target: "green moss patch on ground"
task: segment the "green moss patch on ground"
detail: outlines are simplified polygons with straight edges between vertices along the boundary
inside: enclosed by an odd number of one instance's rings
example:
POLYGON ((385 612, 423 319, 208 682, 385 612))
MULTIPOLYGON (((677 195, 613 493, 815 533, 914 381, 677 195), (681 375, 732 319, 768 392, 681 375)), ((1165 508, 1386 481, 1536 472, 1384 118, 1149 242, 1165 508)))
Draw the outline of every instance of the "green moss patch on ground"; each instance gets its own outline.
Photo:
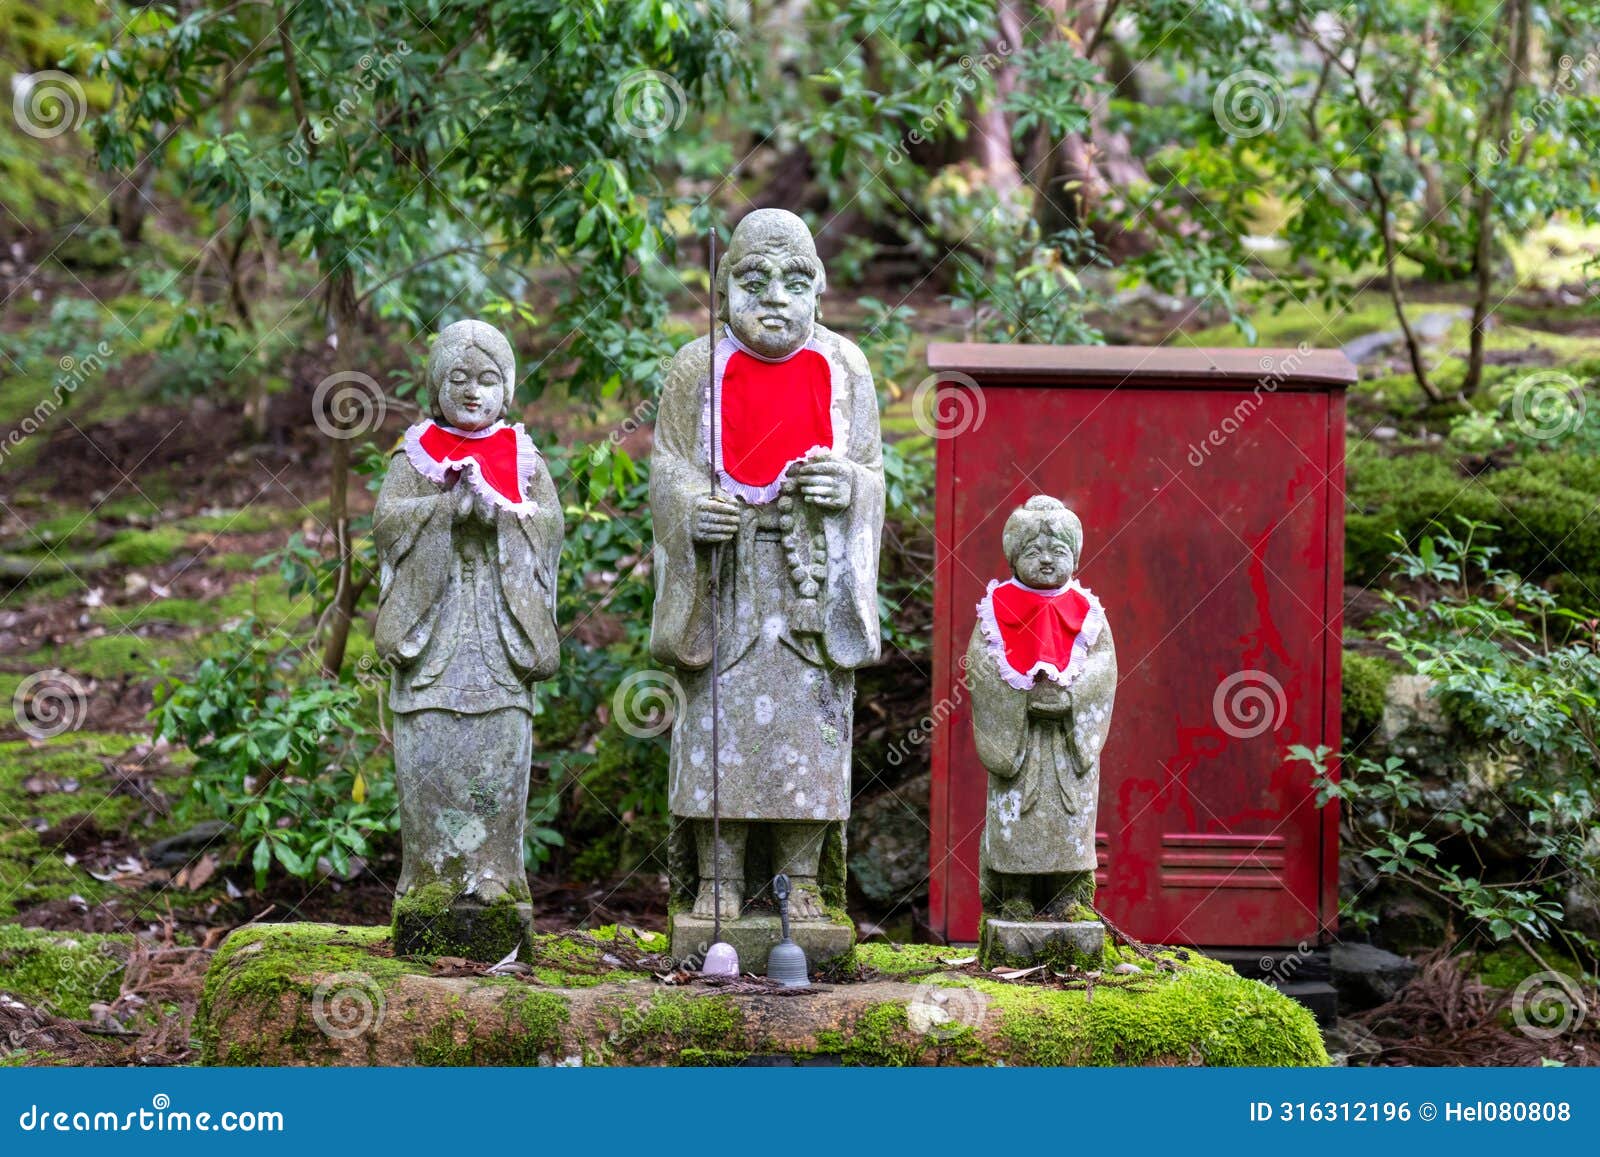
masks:
POLYGON ((118 996, 125 964, 133 937, 125 934, 98 934, 25 928, 0 922, 0 991, 34 1008, 72 1019, 88 1019, 92 1003, 112 1003, 118 996))

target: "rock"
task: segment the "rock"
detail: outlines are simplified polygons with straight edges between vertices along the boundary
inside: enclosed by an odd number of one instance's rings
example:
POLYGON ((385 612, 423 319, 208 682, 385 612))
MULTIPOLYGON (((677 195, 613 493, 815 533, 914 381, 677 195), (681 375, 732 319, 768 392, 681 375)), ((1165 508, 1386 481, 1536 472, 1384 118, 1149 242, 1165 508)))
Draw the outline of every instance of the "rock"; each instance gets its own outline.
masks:
POLYGON ((387 929, 293 924, 248 926, 231 934, 211 963, 196 1024, 204 1063, 212 1065, 635 1065, 684 1066, 771 1061, 858 1065, 1187 1065, 1322 1066, 1329 1060, 1311 1015, 1281 994, 1195 953, 1142 981, 1098 985, 1094 993, 999 981, 955 971, 929 977, 950 950, 928 946, 860 946, 852 962, 875 979, 818 986, 802 994, 730 993, 699 985, 666 987, 648 973, 603 969, 604 949, 556 935, 535 938, 536 984, 512 976, 433 976, 428 962, 391 957, 387 929))
POLYGON ((1333 982, 1339 993, 1341 1010, 1356 1011, 1374 1007, 1392 1000, 1418 972, 1418 966, 1414 961, 1370 944, 1352 943, 1335 943, 1331 949, 1333 982))
MULTIPOLYGON (((743 972, 764 975, 771 949, 781 940, 780 921, 776 914, 748 914, 736 921, 729 920, 722 923, 723 940, 734 948, 743 972)), ((791 937, 803 950, 813 970, 849 952, 855 941, 855 926, 847 919, 791 923, 791 937)), ((673 915, 671 938, 674 954, 698 962, 713 943, 713 921, 684 912, 673 915)))
POLYGON ((1105 944, 1105 926, 1099 921, 1056 921, 1040 920, 1016 921, 990 917, 984 920, 981 958, 986 966, 1006 965, 1025 967, 1037 963, 1086 969, 1099 968, 1103 961, 1105 944))
POLYGON ((143 854, 144 861, 152 867, 180 867, 188 863, 199 853, 227 834, 231 829, 228 823, 218 820, 204 821, 181 833, 155 842, 143 854))

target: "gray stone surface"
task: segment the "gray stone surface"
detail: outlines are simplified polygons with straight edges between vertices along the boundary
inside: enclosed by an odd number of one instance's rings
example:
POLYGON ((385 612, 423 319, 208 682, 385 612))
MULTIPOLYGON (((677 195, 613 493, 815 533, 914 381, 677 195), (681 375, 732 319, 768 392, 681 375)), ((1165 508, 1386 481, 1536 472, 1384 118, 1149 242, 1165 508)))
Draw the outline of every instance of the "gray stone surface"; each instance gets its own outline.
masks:
MULTIPOLYGON (((1021 674, 1002 669, 981 615, 972 635, 967 658, 976 749, 989 774, 988 806, 980 856, 985 912, 1017 920, 1036 915, 1057 919, 1073 917, 1092 898, 1100 755, 1110 729, 1117 670, 1111 630, 1101 615, 1096 636, 1059 676, 1039 672, 1028 687, 1012 685, 1021 674)), ((1082 522, 1058 500, 1037 495, 1009 516, 1002 537, 1014 579, 1030 589, 1055 591, 1072 581, 1083 546, 1082 522)))
POLYGON ((1007 920, 990 917, 984 922, 981 954, 987 968, 999 964, 1024 964, 1030 962, 1070 963, 1083 968, 1099 968, 1104 956, 1105 926, 1098 921, 1007 920))
POLYGON ((1348 1012, 1370 1008, 1390 1001, 1417 973, 1420 966, 1414 961, 1370 944, 1352 943, 1335 943, 1331 948, 1332 979, 1339 996, 1342 1010, 1348 1012))
MULTIPOLYGON (((439 483, 423 476, 404 452, 395 454, 377 501, 373 525, 380 565, 380 603, 375 635, 377 653, 389 670, 403 858, 396 904, 397 928, 415 948, 483 958, 504 947, 506 922, 484 911, 528 900, 522 844, 532 740, 533 684, 556 673, 560 646, 554 619, 555 577, 563 536, 562 513, 543 458, 530 452, 530 475, 522 480, 528 509, 512 510, 491 501, 458 470, 439 483), (472 929, 499 927, 500 931, 479 944, 472 929)), ((485 431, 503 418, 511 403, 516 371, 509 342, 485 322, 463 321, 447 327, 434 343, 427 368, 433 420, 458 430, 485 431)))
MULTIPOLYGON (((765 975, 769 952, 781 939, 780 920, 776 914, 754 913, 722 924, 722 938, 737 951, 741 972, 765 975)), ((805 951, 808 963, 813 972, 824 963, 851 950, 855 942, 854 925, 846 919, 790 924, 791 938, 805 951)), ((671 955, 697 968, 714 939, 713 921, 686 912, 673 915, 670 929, 671 955)))
POLYGON ((709 340, 700 338, 679 350, 666 376, 656 425, 651 477, 656 593, 652 620, 651 655, 678 678, 684 708, 673 729, 669 770, 669 804, 675 817, 674 886, 702 919, 714 914, 710 883, 714 854, 722 855, 724 921, 737 921, 747 900, 778 871, 791 876, 796 931, 844 901, 844 825, 849 815, 854 671, 880 655, 876 568, 885 503, 877 399, 868 363, 854 343, 815 323, 826 276, 804 222, 782 210, 759 210, 742 219, 716 272, 724 310, 717 357, 724 368, 737 343, 758 361, 789 358, 810 347, 831 365, 833 447, 791 465, 778 493, 755 503, 710 483, 709 340), (711 567, 719 561, 720 604, 718 617, 720 798, 724 843, 718 854, 707 833, 711 816, 711 567))

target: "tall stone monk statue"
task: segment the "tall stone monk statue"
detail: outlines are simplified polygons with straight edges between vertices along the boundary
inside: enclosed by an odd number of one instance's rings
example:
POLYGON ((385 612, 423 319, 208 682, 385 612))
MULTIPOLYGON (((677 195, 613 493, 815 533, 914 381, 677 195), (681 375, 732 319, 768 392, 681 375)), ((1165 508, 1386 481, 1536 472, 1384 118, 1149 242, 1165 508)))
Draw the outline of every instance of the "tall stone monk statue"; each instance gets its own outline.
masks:
POLYGON ((985 917, 982 949, 986 965, 1028 962, 1045 956, 1060 963, 1092 966, 1100 962, 1105 928, 1093 912, 1100 757, 1110 726, 1118 670, 1111 631, 1098 598, 1074 579, 1084 540, 1081 519, 1057 499, 1039 495, 1012 512, 1003 527, 1002 544, 1012 577, 991 581, 979 606, 967 657, 974 736, 979 757, 989 773, 988 804, 980 852, 980 881, 985 917))
POLYGON ((794 213, 764 208, 742 218, 715 272, 721 303, 713 381, 708 378, 708 340, 699 338, 679 350, 668 372, 656 426, 651 478, 656 589, 651 654, 678 674, 688 706, 672 734, 668 795, 675 820, 674 874, 679 909, 673 921, 674 955, 691 957, 706 946, 716 905, 712 872, 719 866, 723 934, 744 960, 760 962, 778 937, 776 917, 749 908, 777 872, 789 876, 794 936, 814 962, 848 949, 854 935, 848 920, 828 916, 843 906, 845 825, 850 809, 854 671, 880 656, 877 569, 884 504, 879 418, 871 370, 857 346, 817 322, 826 277, 809 230, 794 213), (721 845, 712 839, 711 668, 713 628, 718 632, 721 845), (709 582, 714 546, 720 546, 720 617, 713 623, 709 582))
POLYGON ((389 666, 403 861, 394 913, 395 950, 495 961, 516 949, 530 929, 531 904, 524 868, 523 834, 532 750, 533 685, 555 674, 560 654, 555 615, 556 570, 563 540, 562 513, 548 469, 521 425, 505 423, 515 384, 513 351, 502 333, 482 321, 450 324, 435 339, 427 369, 431 417, 409 428, 378 495, 373 527, 380 564, 380 604, 376 627, 377 654, 389 666))

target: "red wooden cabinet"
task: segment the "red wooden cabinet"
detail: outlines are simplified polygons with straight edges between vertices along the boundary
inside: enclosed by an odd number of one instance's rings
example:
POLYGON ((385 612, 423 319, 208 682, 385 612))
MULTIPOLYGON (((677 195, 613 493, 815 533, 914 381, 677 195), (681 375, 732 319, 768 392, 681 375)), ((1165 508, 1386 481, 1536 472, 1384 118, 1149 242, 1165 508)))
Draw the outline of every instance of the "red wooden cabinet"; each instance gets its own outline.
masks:
POLYGON ((1077 578, 1100 597, 1111 625, 1120 665, 1115 715, 1103 756, 1098 829, 1101 909, 1131 935, 1154 942, 1274 947, 1323 940, 1335 927, 1337 907, 1337 813, 1317 808, 1307 768, 1283 761, 1289 744, 1339 746, 1343 528, 1344 388, 1356 375, 1338 352, 944 344, 929 349, 929 367, 938 373, 934 705, 932 824, 931 927, 953 941, 975 939, 980 915, 977 866, 987 776, 973 749, 970 709, 960 669, 986 582, 1007 575, 1000 534, 1009 511, 1037 492, 1062 498, 1082 518, 1086 538, 1077 578))

